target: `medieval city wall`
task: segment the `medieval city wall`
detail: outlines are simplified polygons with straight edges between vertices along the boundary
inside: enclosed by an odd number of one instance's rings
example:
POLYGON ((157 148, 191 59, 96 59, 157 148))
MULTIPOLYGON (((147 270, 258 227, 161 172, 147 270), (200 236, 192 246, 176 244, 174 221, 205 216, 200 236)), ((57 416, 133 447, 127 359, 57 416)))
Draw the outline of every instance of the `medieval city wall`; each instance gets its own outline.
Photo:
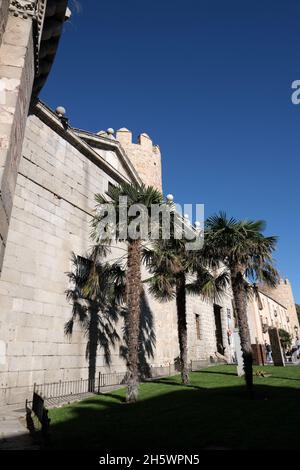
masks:
POLYGON ((21 151, 27 115, 30 102, 34 76, 34 50, 32 26, 32 22, 19 17, 10 15, 6 18, 6 2, 2 2, 1 8, 5 7, 5 15, 0 26, 2 33, 5 25, 5 29, 0 46, 0 77, 1 81, 0 98, 0 273, 4 254, 9 224, 11 214, 18 167, 21 156, 21 151))
MULTIPOLYGON (((71 251, 83 256, 90 246, 90 215, 94 205, 94 193, 106 191, 109 180, 114 181, 76 149, 35 116, 28 118, 23 148, 23 157, 20 165, 8 238, 0 286, 0 338, 5 344, 0 367, 1 379, 2 399, 12 403, 21 401, 32 384, 87 377, 87 363, 85 357, 85 349, 86 343, 80 330, 76 327, 70 342, 64 335, 64 324, 71 316, 71 306, 66 302, 65 291, 68 286, 68 281, 65 273, 71 270, 71 251)), ((113 355, 114 366, 125 368, 117 349, 113 355)), ((98 367, 104 366, 103 356, 99 354, 98 367)))
MULTIPOLYGON (((29 395, 33 384, 88 377, 88 365, 85 357, 86 341, 79 327, 75 327, 72 338, 68 339, 64 333, 65 322, 70 318, 72 308, 66 300, 65 291, 68 287, 66 272, 71 270, 71 251, 84 256, 91 245, 89 235, 91 214, 94 207, 94 193, 102 193, 107 189, 109 181, 114 184, 118 183, 60 135, 35 115, 28 117, 19 170, 0 286, 0 298, 1 318, 0 323, 1 355, 0 374, 1 401, 11 403, 20 402, 29 395)), ((149 297, 151 321, 150 327, 155 331, 156 339, 153 345, 153 357, 147 358, 152 365, 157 366, 173 363, 178 354, 177 323, 174 303, 161 304, 149 297)), ((125 363, 119 355, 119 344, 112 351, 111 371, 125 371, 125 363)), ((103 354, 99 351, 96 371, 108 371, 103 354)), ((102 157, 112 159, 112 151, 103 150, 102 157)), ((118 334, 122 338, 122 320, 117 325, 118 334)), ((119 164, 118 171, 127 177, 126 171, 119 164)), ((115 258, 121 255, 116 249, 111 256, 115 258)))
MULTIPOLYGON (((72 307, 66 300, 65 291, 68 287, 66 272, 71 270, 71 251, 83 256, 91 245, 89 235, 91 214, 94 207, 94 194, 105 192, 109 182, 118 183, 94 161, 88 158, 60 132, 55 130, 33 113, 28 117, 17 182, 0 286, 0 336, 2 347, 0 358, 0 374, 1 402, 20 403, 28 396, 34 383, 47 383, 60 380, 70 380, 88 377, 88 364, 85 357, 86 339, 77 325, 70 340, 64 333, 65 322, 70 319, 72 307)), ((160 303, 148 295, 146 290, 148 317, 144 318, 146 337, 153 333, 152 356, 146 358, 148 363, 157 367, 172 364, 179 354, 178 346, 176 309, 175 302, 160 303)), ((216 350, 213 303, 189 295, 187 305, 189 344, 189 360, 209 360, 216 350), (195 313, 201 316, 201 339, 196 338, 195 313)), ((125 371, 125 364, 119 353, 119 343, 112 350, 112 361, 110 369, 105 364, 103 352, 99 351, 97 362, 97 371, 125 371)), ((118 174, 128 177, 126 169, 115 160, 112 151, 98 149, 98 154, 117 165, 118 174)), ((122 320, 117 325, 118 334, 122 337, 122 320)), ((121 254, 116 248, 110 257, 118 258, 121 254)), ((225 336, 226 313, 224 319, 224 338, 225 336)))

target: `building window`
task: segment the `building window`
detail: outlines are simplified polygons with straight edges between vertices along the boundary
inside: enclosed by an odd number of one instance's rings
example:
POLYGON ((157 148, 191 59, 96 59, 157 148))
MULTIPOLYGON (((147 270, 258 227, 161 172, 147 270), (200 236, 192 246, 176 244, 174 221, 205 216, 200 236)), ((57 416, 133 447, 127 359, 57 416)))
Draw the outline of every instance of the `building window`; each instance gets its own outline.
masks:
POLYGON ((198 314, 195 315, 196 327, 196 336, 199 341, 201 339, 200 328, 200 315, 198 314))
POLYGON ((109 181, 108 184, 108 190, 110 190, 116 187, 116 185, 109 181))

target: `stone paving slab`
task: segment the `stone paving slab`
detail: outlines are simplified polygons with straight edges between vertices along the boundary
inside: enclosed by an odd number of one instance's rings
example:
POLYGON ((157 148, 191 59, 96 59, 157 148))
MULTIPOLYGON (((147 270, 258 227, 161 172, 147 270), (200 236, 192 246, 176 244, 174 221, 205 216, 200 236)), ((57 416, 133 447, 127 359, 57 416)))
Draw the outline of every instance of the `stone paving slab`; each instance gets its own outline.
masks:
MULTIPOLYGON (((25 407, 20 404, 18 405, 7 405, 0 408, 0 450, 39 450, 39 444, 35 443, 26 426, 26 412, 25 407)), ((84 394, 72 395, 54 399, 49 399, 45 401, 47 408, 59 407, 94 396, 92 393, 86 393, 84 394)), ((110 387, 105 387, 104 393, 120 388, 120 386, 112 386, 110 387)))
POLYGON ((0 450, 36 450, 37 446, 34 444, 33 440, 26 427, 26 418, 25 407, 18 405, 8 405, 0 408, 0 450))

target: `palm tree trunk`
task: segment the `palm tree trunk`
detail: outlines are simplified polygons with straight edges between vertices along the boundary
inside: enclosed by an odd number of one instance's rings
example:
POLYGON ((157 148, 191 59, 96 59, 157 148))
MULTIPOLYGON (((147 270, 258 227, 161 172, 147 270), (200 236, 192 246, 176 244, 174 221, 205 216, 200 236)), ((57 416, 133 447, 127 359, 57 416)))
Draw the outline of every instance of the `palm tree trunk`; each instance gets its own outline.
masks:
POLYGON ((241 270, 232 269, 231 272, 232 287, 235 307, 238 323, 240 338, 242 352, 244 364, 245 379, 247 388, 250 393, 252 392, 253 384, 253 359, 249 326, 248 324, 247 309, 247 297, 245 287, 245 283, 242 272, 241 270))
POLYGON ((135 402, 138 397, 138 392, 139 376, 138 372, 139 358, 139 336, 140 314, 140 303, 141 281, 141 244, 140 240, 134 240, 129 243, 128 248, 128 264, 126 284, 127 305, 128 311, 126 321, 127 321, 128 341, 128 351, 127 364, 128 372, 127 393, 126 402, 135 402))
POLYGON ((96 362, 97 358, 98 336, 97 334, 98 332, 98 314, 97 309, 91 307, 90 316, 90 322, 89 324, 87 352, 88 352, 88 380, 89 378, 88 385, 88 392, 94 392, 95 390, 96 362))
POLYGON ((186 308, 186 289, 185 274, 181 274, 177 281, 176 288, 176 296, 177 314, 178 330, 178 334, 180 353, 181 375, 183 385, 189 383, 189 377, 187 349, 187 331, 186 308))

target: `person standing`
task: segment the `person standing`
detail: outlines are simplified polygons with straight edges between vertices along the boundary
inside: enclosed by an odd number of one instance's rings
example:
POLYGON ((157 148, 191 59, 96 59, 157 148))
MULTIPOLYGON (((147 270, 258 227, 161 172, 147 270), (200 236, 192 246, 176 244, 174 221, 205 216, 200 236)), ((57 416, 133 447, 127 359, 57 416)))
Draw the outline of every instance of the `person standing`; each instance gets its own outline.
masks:
POLYGON ((297 351, 297 359, 299 359, 300 357, 300 341, 299 336, 296 336, 295 347, 297 351))
POLYGON ((272 362, 272 352, 271 347, 267 342, 266 340, 265 342, 265 347, 267 362, 272 362))

